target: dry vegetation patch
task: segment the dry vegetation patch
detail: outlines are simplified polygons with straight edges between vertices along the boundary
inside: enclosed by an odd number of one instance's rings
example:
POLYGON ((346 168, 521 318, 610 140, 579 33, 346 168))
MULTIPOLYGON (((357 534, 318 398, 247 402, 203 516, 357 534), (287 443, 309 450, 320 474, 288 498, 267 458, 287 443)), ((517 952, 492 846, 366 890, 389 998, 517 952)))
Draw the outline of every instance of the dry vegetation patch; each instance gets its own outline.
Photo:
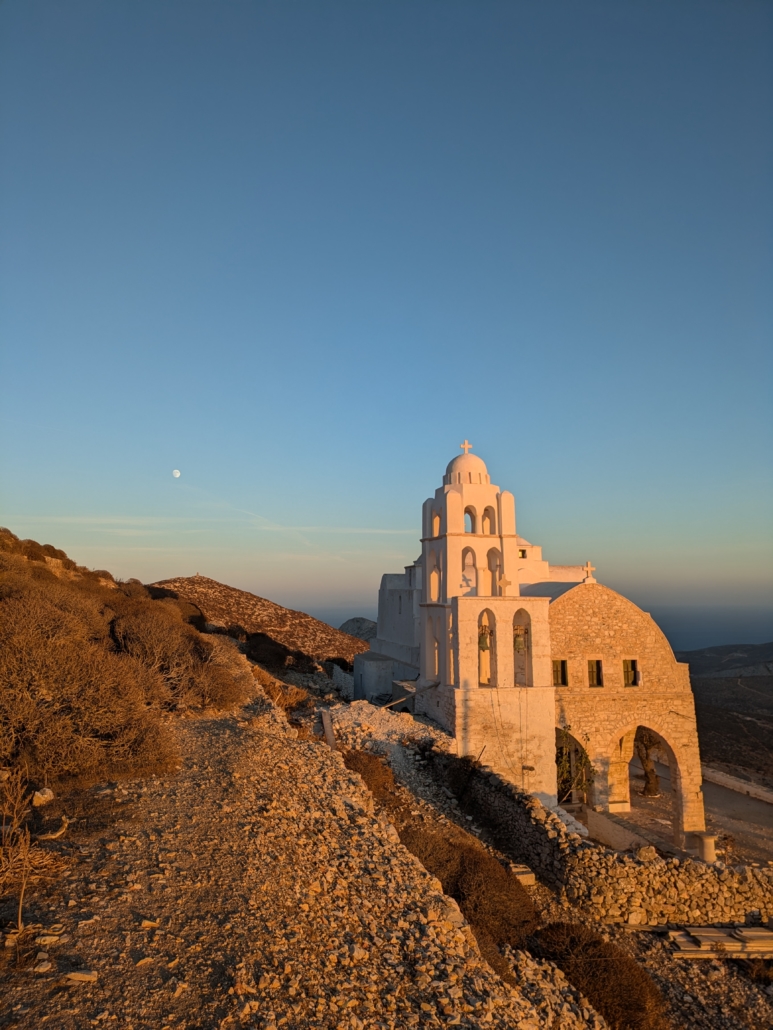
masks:
MULTIPOLYGON (((23 768, 32 781, 46 782, 75 777, 97 779, 109 774, 163 770, 177 759, 165 719, 165 713, 208 707, 224 708, 242 699, 243 686, 229 669, 220 664, 214 643, 190 626, 182 609, 172 600, 154 601, 140 582, 107 583, 105 573, 59 576, 47 565, 47 547, 19 540, 7 531, 0 531, 0 768, 23 768)), ((54 556, 60 572, 65 558, 54 556)))
POLYGON ((537 922, 536 911, 527 893, 518 881, 475 838, 458 827, 415 817, 402 797, 392 772, 385 762, 374 755, 363 751, 347 751, 344 756, 347 767, 360 774, 379 805, 387 809, 404 846, 421 861, 426 869, 440 880, 444 892, 456 901, 472 929, 483 957, 500 976, 511 983, 515 981, 503 951, 505 947, 522 948, 528 934, 534 930, 537 922))
POLYGON ((671 1025, 664 1014, 665 1004, 662 996, 649 974, 628 954, 603 938, 586 925, 566 922, 555 922, 541 928, 530 940, 530 949, 536 956, 553 961, 604 1017, 614 1030, 666 1030, 671 1025))

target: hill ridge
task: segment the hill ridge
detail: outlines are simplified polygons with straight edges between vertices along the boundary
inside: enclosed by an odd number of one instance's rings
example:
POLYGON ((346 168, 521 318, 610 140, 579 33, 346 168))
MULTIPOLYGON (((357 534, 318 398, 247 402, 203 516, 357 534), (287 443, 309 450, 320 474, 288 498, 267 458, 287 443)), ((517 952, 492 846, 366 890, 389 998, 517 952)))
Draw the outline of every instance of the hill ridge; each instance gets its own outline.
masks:
POLYGON ((355 655, 369 649, 369 643, 336 629, 306 613, 285 607, 251 592, 230 586, 205 576, 196 575, 191 577, 176 577, 149 584, 149 588, 167 591, 197 607, 207 622, 225 629, 235 627, 249 638, 268 638, 291 655, 307 657, 317 662, 341 660, 349 665, 353 662, 355 655))

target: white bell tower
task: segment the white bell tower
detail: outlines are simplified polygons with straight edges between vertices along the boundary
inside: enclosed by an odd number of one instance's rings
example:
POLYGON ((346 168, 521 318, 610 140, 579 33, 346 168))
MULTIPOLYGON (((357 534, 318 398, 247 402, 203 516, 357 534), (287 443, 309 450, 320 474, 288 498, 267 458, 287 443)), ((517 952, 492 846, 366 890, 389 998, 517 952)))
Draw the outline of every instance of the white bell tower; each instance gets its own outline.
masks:
POLYGON ((448 464, 441 487, 423 505, 422 534, 422 599, 420 603, 420 671, 415 700, 415 711, 437 720, 455 734, 460 755, 486 752, 486 763, 525 789, 555 803, 556 786, 554 700, 547 596, 521 596, 514 495, 493 484, 484 460, 471 453, 471 445, 465 439, 460 454, 448 464))

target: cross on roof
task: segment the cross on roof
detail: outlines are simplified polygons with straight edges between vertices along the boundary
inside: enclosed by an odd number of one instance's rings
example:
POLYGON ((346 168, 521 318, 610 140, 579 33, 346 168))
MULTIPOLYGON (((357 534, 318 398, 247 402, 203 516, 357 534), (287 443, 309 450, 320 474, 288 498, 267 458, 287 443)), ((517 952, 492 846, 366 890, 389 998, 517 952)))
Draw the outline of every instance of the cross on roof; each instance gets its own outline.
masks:
POLYGON ((460 447, 466 455, 472 448, 472 446, 466 438, 463 443, 460 447))
POLYGON ((587 561, 586 565, 583 567, 585 572, 585 582, 595 582, 594 578, 592 574, 597 569, 592 566, 590 561, 587 561))
POLYGON ((498 580, 498 584, 501 591, 501 596, 506 596, 506 588, 512 583, 503 575, 499 576, 498 580))

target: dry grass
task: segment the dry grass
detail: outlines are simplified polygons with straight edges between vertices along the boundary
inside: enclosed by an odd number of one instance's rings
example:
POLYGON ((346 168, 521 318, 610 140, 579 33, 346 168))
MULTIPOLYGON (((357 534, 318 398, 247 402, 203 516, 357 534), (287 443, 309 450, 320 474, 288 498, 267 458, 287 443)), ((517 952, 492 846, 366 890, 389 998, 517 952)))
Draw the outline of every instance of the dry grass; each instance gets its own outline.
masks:
POLYGON ((410 807, 403 802, 391 769, 375 755, 360 751, 348 751, 344 756, 347 767, 360 774, 379 805, 388 810, 403 843, 442 884, 444 892, 456 901, 472 929, 483 957, 500 976, 513 984, 514 980, 503 951, 504 947, 520 948, 537 925, 536 912, 529 896, 519 882, 471 835, 459 828, 437 823, 430 824, 412 815, 410 807))
POLYGON ((603 1015, 613 1030, 668 1030, 670 1024, 665 1015, 665 1005, 662 995, 647 972, 627 953, 601 937, 586 925, 556 921, 542 928, 530 940, 530 950, 538 956, 552 961, 559 966, 573 985, 584 994, 596 1010, 603 1015))
POLYGON ((44 782, 66 778, 97 779, 112 774, 163 769, 174 763, 177 754, 163 713, 203 707, 228 707, 242 698, 243 686, 236 677, 215 660, 213 643, 188 624, 179 606, 170 600, 154 601, 139 582, 104 584, 104 574, 66 578, 56 577, 42 561, 8 550, 7 537, 0 534, 0 767, 25 768, 32 779, 44 782))
POLYGON ((287 715, 299 712, 309 707, 311 700, 311 694, 303 688, 295 685, 286 683, 278 679, 265 669, 257 665, 252 665, 252 672, 255 679, 261 686, 268 697, 287 715))
POLYGON ((9 771, 5 770, 0 778, 0 899, 14 893, 17 895, 17 927, 20 932, 23 928, 23 911, 25 896, 28 887, 44 878, 55 875, 61 865, 61 860, 55 855, 40 848, 32 839, 27 821, 30 810, 30 795, 25 777, 20 770, 9 771))

